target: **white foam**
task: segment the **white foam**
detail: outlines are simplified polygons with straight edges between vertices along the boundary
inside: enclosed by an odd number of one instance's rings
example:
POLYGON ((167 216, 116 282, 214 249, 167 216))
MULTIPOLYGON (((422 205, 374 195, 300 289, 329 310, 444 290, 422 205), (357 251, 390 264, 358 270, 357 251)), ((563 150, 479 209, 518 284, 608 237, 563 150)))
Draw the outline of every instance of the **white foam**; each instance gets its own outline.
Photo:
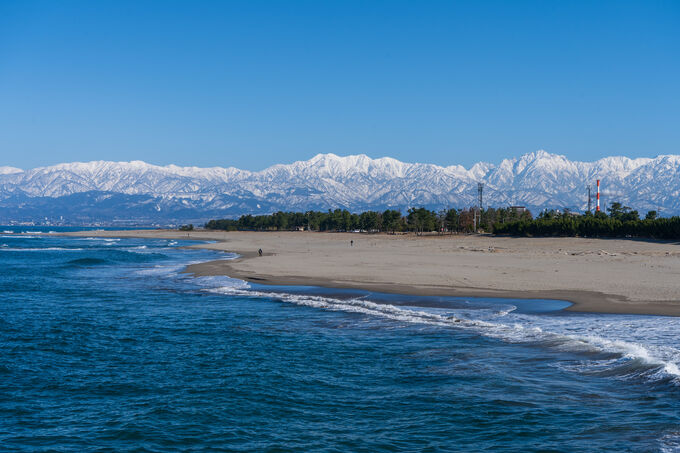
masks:
POLYGON ((149 248, 146 246, 137 246, 135 247, 128 247, 122 248, 122 249, 131 253, 133 253, 143 255, 147 255, 155 253, 160 249, 158 249, 150 251, 146 250, 149 248))
POLYGON ((517 307, 512 305, 507 308, 498 310, 496 313, 499 316, 505 316, 509 314, 517 309, 517 307))
POLYGON ((68 248, 56 247, 34 248, 16 248, 12 247, 12 248, 6 247, 8 248, 0 248, 0 250, 5 251, 21 251, 19 252, 28 251, 81 251, 85 249, 79 248, 68 248))
POLYGON ((151 275, 156 276, 167 276, 179 273, 186 265, 182 264, 180 265, 156 265, 152 267, 138 270, 135 273, 138 275, 143 275, 147 276, 151 275))
POLYGON ((665 453, 675 453, 680 452, 680 431, 672 431, 664 434, 659 440, 660 452, 665 453))
POLYGON ((232 288, 236 290, 244 290, 250 288, 250 286, 248 282, 226 276, 203 276, 199 277, 192 277, 193 280, 205 289, 217 289, 232 288))
MULTIPOLYGON (((631 323, 629 319, 613 318, 609 330, 603 330, 599 316, 539 316, 513 313, 516 307, 512 306, 501 310, 477 309, 425 309, 418 307, 405 307, 373 302, 363 299, 338 299, 321 296, 247 290, 243 284, 231 284, 205 290, 210 292, 248 297, 269 298, 315 308, 376 316, 404 323, 413 323, 475 330, 479 334, 508 342, 525 343, 530 342, 559 351, 579 353, 601 353, 615 355, 616 359, 599 359, 586 360, 574 370, 581 371, 598 370, 604 366, 610 369, 618 367, 622 376, 635 375, 654 380, 670 378, 675 384, 680 384, 680 350, 676 345, 643 343, 649 338, 644 336, 635 341, 611 338, 604 335, 625 335, 636 330, 621 330, 621 323, 637 325, 641 322, 654 323, 653 317, 638 317, 631 323), (507 319, 511 323, 497 323, 498 318, 507 319)), ((666 326, 671 318, 663 318, 666 326)), ((680 327, 676 320, 674 328, 680 327)))
POLYGON ((187 262, 168 264, 159 264, 152 267, 144 268, 134 272, 138 275, 169 276, 178 275, 186 266, 203 262, 204 261, 191 261, 187 262))

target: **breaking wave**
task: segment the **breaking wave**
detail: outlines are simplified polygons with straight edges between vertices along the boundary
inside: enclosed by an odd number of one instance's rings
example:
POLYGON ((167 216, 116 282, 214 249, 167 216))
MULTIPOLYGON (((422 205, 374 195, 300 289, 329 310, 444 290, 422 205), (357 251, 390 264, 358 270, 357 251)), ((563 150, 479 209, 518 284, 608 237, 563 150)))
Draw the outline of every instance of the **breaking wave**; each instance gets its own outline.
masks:
POLYGON ((75 248, 55 247, 33 248, 9 247, 2 247, 0 250, 4 251, 21 252, 29 251, 33 252, 54 251, 81 251, 85 249, 81 248, 75 248))
POLYGON ((77 259, 71 260, 67 262, 68 265, 77 266, 91 266, 98 265, 107 264, 110 262, 106 259, 94 258, 81 258, 77 259))
POLYGON ((666 345, 650 345, 581 332, 584 327, 577 324, 598 323, 597 316, 581 317, 578 322, 572 324, 573 333, 548 329, 565 323, 551 323, 550 317, 513 314, 516 309, 514 305, 506 305, 500 309, 454 309, 407 307, 375 302, 361 298, 341 299, 316 295, 283 293, 248 289, 247 283, 232 279, 229 285, 204 289, 209 292, 246 297, 273 299, 298 305, 328 310, 363 314, 408 324, 421 324, 447 328, 468 329, 484 336, 512 343, 525 343, 575 355, 576 359, 560 366, 568 371, 621 378, 631 378, 657 383, 670 383, 680 387, 680 370, 678 366, 680 350, 666 345))

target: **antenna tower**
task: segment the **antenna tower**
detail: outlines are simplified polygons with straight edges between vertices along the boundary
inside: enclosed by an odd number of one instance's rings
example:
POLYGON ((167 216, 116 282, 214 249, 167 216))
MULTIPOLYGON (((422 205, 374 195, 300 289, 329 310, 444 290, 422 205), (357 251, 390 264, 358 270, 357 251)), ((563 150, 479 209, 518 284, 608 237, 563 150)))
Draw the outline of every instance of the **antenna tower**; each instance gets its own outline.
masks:
POLYGON ((591 194, 591 190, 592 188, 590 184, 587 186, 588 198, 588 208, 587 210, 589 214, 591 211, 592 198, 591 194))

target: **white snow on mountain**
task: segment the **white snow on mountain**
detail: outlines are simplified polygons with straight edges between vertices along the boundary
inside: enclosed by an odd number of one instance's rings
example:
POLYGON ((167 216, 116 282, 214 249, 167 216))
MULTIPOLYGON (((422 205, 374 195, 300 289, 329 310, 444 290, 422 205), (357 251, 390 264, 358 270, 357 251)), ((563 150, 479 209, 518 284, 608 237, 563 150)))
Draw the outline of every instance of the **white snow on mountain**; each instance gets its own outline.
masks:
POLYGON ((425 206, 435 209, 472 206, 476 203, 477 183, 484 182, 484 204, 490 206, 524 205, 535 211, 547 208, 567 208, 582 212, 587 206, 586 187, 601 178, 603 207, 612 201, 620 201, 642 212, 654 209, 665 215, 680 213, 680 156, 670 155, 647 158, 608 157, 592 162, 569 161, 566 157, 539 150, 514 159, 506 159, 498 164, 479 163, 468 169, 461 166, 443 167, 431 164, 405 163, 388 157, 372 159, 364 155, 339 156, 332 154, 320 154, 307 161, 275 165, 259 172, 220 167, 206 168, 151 165, 142 161, 124 162, 102 161, 67 163, 23 171, 12 167, 0 167, 0 205, 11 207, 32 198, 47 197, 58 199, 76 194, 96 192, 153 197, 161 210, 182 208, 230 214, 271 212, 277 210, 294 210, 346 208, 354 211, 391 208, 404 209, 413 206, 425 206))
POLYGON ((6 166, 0 166, 0 175, 8 174, 19 173, 23 172, 23 170, 18 168, 6 166))

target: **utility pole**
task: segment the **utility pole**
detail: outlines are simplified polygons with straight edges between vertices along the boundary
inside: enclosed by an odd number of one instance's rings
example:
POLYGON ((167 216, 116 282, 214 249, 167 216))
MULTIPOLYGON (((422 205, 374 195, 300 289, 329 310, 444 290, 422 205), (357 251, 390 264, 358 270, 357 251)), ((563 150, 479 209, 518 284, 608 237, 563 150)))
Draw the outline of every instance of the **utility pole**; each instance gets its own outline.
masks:
POLYGON ((477 232, 478 228, 478 226, 481 222, 481 213, 483 202, 483 190, 484 184, 482 183, 478 183, 478 205, 475 214, 475 232, 477 232))
POLYGON ((591 202, 592 204, 591 189, 592 189, 591 185, 589 185, 587 186, 588 196, 588 213, 591 213, 591 202))

